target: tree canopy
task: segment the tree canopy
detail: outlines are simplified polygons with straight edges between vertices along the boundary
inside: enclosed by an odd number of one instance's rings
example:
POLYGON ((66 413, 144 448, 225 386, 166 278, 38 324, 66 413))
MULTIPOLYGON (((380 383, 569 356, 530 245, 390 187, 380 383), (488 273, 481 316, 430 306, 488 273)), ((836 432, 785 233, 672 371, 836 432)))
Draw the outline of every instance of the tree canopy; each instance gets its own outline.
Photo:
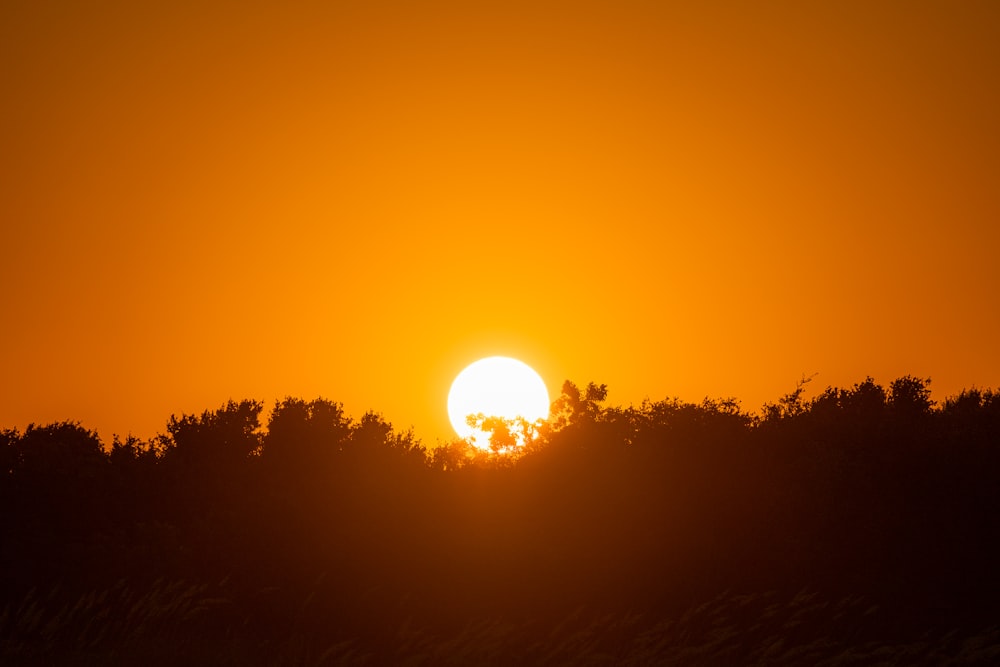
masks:
POLYGON ((197 415, 170 416, 165 433, 148 441, 129 437, 106 443, 80 424, 65 422, 0 432, 0 500, 3 504, 0 594, 9 602, 59 581, 59 595, 127 582, 185 581, 224 587, 248 623, 258 623, 311 591, 315 615, 353 637, 373 631, 375 619, 416 617, 454 628, 471 618, 520 618, 526 613, 553 617, 577 608, 662 615, 725 591, 820 591, 828 595, 862 595, 925 624, 945 607, 950 614, 987 616, 1000 586, 994 567, 1000 558, 1000 393, 975 387, 936 404, 926 379, 904 376, 883 387, 869 377, 849 388, 828 387, 807 399, 807 378, 759 414, 744 411, 734 399, 652 400, 628 407, 609 405, 606 385, 565 383, 546 424, 532 425, 479 417, 479 426, 494 434, 488 451, 457 440, 430 449, 374 411, 353 420, 334 400, 288 398, 276 402, 263 422, 264 404, 254 400, 232 401, 197 415))

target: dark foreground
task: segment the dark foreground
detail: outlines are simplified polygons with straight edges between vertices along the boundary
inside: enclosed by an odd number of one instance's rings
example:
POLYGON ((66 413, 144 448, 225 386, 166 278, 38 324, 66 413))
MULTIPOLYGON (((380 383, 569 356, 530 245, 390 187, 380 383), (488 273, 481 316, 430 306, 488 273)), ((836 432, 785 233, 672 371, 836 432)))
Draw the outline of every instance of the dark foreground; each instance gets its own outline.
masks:
POLYGON ((753 416, 731 401, 661 401, 627 409, 604 407, 605 388, 565 386, 549 425, 516 446, 517 424, 495 424, 495 453, 474 452, 458 443, 431 452, 372 413, 355 422, 330 401, 283 400, 262 426, 260 404, 244 400, 204 414, 171 419, 165 435, 152 441, 118 440, 106 446, 81 426, 65 423, 1 433, 0 665, 271 665, 412 664, 443 665, 998 664, 1000 654, 1000 395, 973 390, 934 406, 923 381, 903 377, 886 389, 870 381, 803 400, 801 388, 753 416))
POLYGON ((472 619, 451 633, 430 630, 417 619, 389 627, 371 626, 369 635, 351 635, 323 622, 321 611, 314 616, 308 598, 295 609, 281 609, 284 619, 263 621, 225 597, 214 597, 201 587, 158 584, 141 594, 122 586, 81 597, 70 605, 53 605, 31 594, 3 615, 4 664, 25 665, 569 665, 996 665, 1000 659, 1000 626, 916 629, 860 597, 831 601, 806 592, 787 599, 771 594, 718 596, 671 618, 655 619, 630 614, 598 616, 580 610, 553 623, 551 619, 498 620, 472 619))

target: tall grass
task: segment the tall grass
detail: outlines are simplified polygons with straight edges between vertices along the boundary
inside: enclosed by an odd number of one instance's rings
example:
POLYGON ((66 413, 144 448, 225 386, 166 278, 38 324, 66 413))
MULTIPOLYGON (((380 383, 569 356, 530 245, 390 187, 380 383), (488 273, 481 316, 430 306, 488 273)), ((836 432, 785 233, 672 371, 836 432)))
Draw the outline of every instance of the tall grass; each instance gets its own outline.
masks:
MULTIPOLYGON (((68 599, 57 590, 30 592, 0 611, 0 663, 7 665, 446 665, 577 665, 581 666, 712 665, 990 665, 1000 663, 1000 625, 970 629, 936 629, 914 634, 899 631, 890 616, 861 597, 827 600, 806 592, 783 598, 776 594, 724 595, 697 605, 672 618, 653 619, 630 613, 594 615, 581 608, 558 619, 531 618, 527 609, 524 619, 472 619, 461 629, 431 631, 416 618, 354 638, 317 617, 262 628, 253 618, 255 612, 202 585, 159 581, 141 591, 123 583, 68 599)), ((298 607, 305 614, 311 608, 307 600, 298 607)))

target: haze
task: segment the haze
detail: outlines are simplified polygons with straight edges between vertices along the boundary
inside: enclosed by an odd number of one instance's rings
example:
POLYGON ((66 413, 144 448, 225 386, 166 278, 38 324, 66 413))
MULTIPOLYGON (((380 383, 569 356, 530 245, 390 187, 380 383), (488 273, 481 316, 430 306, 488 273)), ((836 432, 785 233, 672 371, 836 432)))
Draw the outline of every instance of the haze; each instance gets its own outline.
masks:
POLYGON ((1000 9, 992 2, 839 3, 822 9, 785 1, 752 8, 680 3, 523 3, 296 3, 14 3, 0 6, 0 283, 1 427, 72 419, 101 432, 149 436, 163 429, 169 415, 214 408, 230 398, 324 397, 343 402, 349 415, 373 409, 429 442, 451 437, 445 406, 449 382, 468 362, 495 354, 520 358, 541 373, 555 397, 563 380, 607 382, 614 404, 668 397, 736 396, 750 410, 791 390, 804 373, 820 384, 848 386, 870 375, 882 383, 905 374, 931 378, 936 399, 968 387, 1000 385, 997 252, 1000 248, 1000 9))

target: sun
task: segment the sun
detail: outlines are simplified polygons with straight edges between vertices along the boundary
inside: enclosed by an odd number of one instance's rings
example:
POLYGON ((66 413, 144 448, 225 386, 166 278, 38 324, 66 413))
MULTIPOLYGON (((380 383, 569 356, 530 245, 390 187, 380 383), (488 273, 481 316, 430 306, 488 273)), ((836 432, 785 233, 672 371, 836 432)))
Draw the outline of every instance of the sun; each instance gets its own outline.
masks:
POLYGON ((453 381, 448 397, 448 415, 455 432, 462 438, 479 447, 485 448, 489 447, 489 434, 470 426, 467 421, 468 416, 482 413, 485 417, 500 417, 506 419, 523 418, 531 423, 548 417, 550 404, 547 388, 542 378, 527 364, 509 357, 495 356, 478 360, 465 368, 453 381))

